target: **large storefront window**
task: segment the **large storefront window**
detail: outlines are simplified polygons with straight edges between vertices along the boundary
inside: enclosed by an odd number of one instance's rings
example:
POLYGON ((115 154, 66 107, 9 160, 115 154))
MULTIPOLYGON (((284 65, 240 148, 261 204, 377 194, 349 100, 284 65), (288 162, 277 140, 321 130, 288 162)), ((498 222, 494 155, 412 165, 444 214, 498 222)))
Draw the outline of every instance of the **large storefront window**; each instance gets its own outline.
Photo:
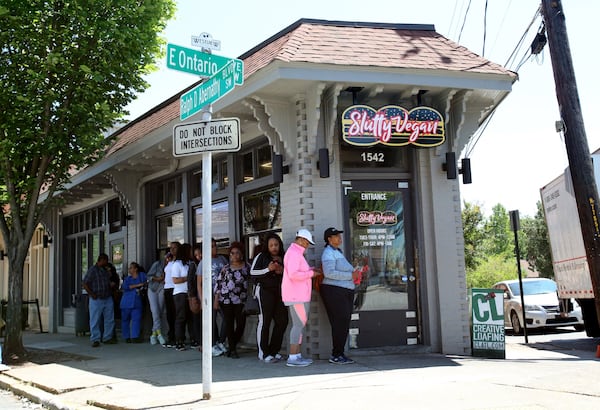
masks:
MULTIPOLYGON (((218 249, 224 248, 229 246, 230 239, 229 236, 229 210, 228 201, 224 201, 212 204, 212 236, 217 242, 218 249)), ((203 208, 195 208, 194 212, 195 222, 195 239, 197 244, 203 242, 203 237, 202 233, 203 227, 203 208)))
POLYGON ((184 221, 183 212, 176 213, 161 217, 157 219, 157 228, 158 233, 157 242, 157 249, 163 249, 167 247, 170 242, 184 242, 184 221))
POLYGON ((269 232, 275 231, 277 232, 281 230, 281 216, 280 193, 279 188, 273 188, 268 190, 247 195, 242 198, 243 235, 246 240, 246 245, 248 248, 248 257, 253 257, 255 248, 260 242, 262 236, 269 232))

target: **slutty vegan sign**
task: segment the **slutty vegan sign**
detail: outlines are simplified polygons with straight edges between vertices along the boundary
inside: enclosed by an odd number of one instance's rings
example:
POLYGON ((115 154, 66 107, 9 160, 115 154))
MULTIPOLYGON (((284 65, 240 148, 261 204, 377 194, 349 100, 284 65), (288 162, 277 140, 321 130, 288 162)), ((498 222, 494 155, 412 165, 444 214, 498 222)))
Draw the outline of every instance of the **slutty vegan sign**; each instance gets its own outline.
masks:
POLYGON ((393 105, 384 106, 377 110, 369 106, 363 105, 356 105, 348 108, 342 113, 342 137, 345 142, 357 146, 371 146, 379 143, 391 146, 403 146, 411 144, 423 147, 433 147, 443 144, 445 140, 444 120, 440 113, 430 107, 418 107, 408 110, 402 107, 393 105))

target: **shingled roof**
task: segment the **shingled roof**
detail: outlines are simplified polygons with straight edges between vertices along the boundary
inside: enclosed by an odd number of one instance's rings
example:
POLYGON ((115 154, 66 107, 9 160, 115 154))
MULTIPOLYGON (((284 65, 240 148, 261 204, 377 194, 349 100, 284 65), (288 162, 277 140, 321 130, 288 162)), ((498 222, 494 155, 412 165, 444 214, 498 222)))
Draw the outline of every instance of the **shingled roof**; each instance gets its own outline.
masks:
MULTIPOLYGON (((239 57, 244 63, 244 79, 249 77, 274 61, 293 63, 305 63, 394 68, 416 70, 445 70, 453 72, 460 72, 505 75, 516 79, 516 74, 495 63, 491 62, 437 33, 432 25, 418 25, 354 22, 301 19, 271 37, 239 57)), ((196 83, 152 109, 116 132, 117 141, 109 148, 109 155, 142 138, 149 132, 167 124, 179 116, 179 97, 182 93, 195 86, 196 83)))

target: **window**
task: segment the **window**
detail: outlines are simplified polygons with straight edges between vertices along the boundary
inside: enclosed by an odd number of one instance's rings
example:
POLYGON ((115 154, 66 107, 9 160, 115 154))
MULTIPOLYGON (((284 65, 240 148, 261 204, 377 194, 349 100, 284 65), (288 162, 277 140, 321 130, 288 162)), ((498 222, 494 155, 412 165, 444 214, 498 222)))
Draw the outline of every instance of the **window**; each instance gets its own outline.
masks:
POLYGON ((182 199, 182 180, 181 175, 177 177, 166 181, 161 182, 156 185, 155 208, 162 208, 170 206, 181 203, 182 199))
POLYGON ((176 213, 161 217, 157 219, 157 229, 158 233, 157 238, 157 249, 162 249, 167 247, 170 242, 177 242, 184 243, 184 223, 183 212, 176 213))
MULTIPOLYGON (((224 157, 220 159, 213 160, 212 165, 212 180, 211 185, 212 193, 227 188, 229 180, 227 172, 227 161, 224 157)), ((201 197, 202 183, 202 169, 197 169, 191 173, 190 184, 191 182, 190 191, 190 198, 196 198, 201 197)))
POLYGON ((272 148, 266 140, 262 145, 253 148, 239 155, 239 177, 240 183, 245 183, 253 181, 256 179, 266 177, 272 175, 272 148))
MULTIPOLYGON (((218 248, 228 247, 230 242, 229 233, 229 210, 228 201, 223 201, 212 204, 212 222, 211 226, 212 230, 211 236, 217 241, 218 248)), ((195 225, 195 239, 196 243, 203 242, 203 208, 199 207, 194 209, 195 225)))
POLYGON ((276 230, 281 228, 281 220, 280 193, 278 188, 274 188, 269 190, 244 196, 242 200, 243 212, 243 235, 254 233, 276 230))

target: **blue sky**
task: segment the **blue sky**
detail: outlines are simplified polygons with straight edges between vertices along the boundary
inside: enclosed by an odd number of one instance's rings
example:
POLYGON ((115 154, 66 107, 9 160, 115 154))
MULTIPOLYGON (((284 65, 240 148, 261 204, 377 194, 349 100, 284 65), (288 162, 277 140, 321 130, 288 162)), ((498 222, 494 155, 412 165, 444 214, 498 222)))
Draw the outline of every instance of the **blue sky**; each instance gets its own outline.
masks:
MULTIPOLYGON (((500 203, 508 210, 518 209, 522 215, 534 215, 541 187, 559 175, 568 164, 563 137, 555 131, 555 123, 559 118, 549 51, 547 46, 540 55, 525 60, 519 71, 519 78, 470 153, 473 183, 461 186, 461 199, 481 204, 488 215, 495 204, 500 203)), ((419 24, 433 24, 439 33, 461 44, 480 55, 484 52, 484 16, 485 0, 423 0, 419 1, 381 0, 374 2, 347 0, 286 2, 269 0, 244 1, 232 0, 211 3, 194 0, 179 0, 177 13, 163 34, 167 42, 191 48, 191 37, 206 31, 221 42, 221 50, 213 53, 233 59, 301 18, 419 24), (470 2, 470 7, 465 21, 466 8, 470 2)), ((600 1, 562 0, 590 151, 600 149, 600 130, 594 114, 600 108, 597 100, 598 82, 596 75, 600 60, 593 38, 600 9, 600 1)), ((504 66, 533 18, 540 3, 534 0, 488 0, 485 36, 485 57, 504 66)), ((197 80, 194 76, 166 68, 165 61, 159 61, 159 70, 146 78, 152 86, 128 107, 133 119, 197 80)), ((538 16, 513 63, 507 67, 514 69, 524 55, 541 23, 538 16)))

